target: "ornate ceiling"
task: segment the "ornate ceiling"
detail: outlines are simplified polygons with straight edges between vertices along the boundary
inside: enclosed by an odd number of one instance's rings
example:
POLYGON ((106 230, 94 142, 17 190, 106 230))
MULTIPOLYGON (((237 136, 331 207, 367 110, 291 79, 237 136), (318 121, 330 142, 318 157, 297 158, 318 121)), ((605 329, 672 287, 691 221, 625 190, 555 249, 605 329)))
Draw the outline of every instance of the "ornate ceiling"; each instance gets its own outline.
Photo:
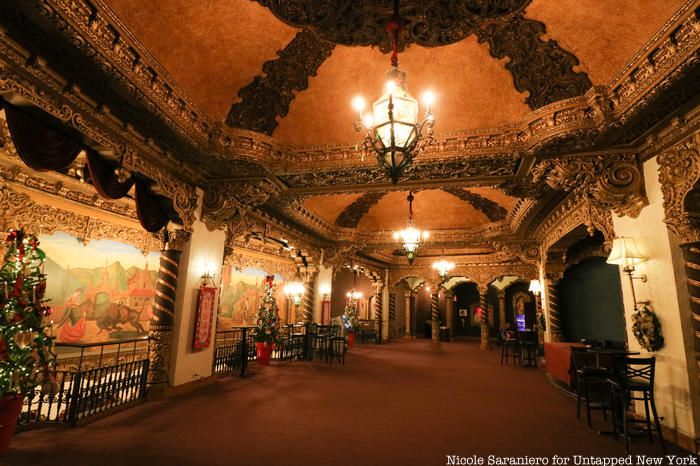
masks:
POLYGON ((638 165, 649 130, 700 93, 696 0, 588 0, 527 0, 401 1, 401 13, 406 21, 399 58, 414 96, 429 88, 437 94, 435 142, 409 168, 397 186, 392 186, 371 155, 358 151, 350 100, 358 93, 371 100, 377 97, 389 66, 384 29, 393 2, 229 0, 166 0, 154 5, 135 0, 11 0, 0 6, 6 32, 0 41, 0 93, 17 104, 39 106, 78 131, 102 154, 119 158, 133 170, 167 170, 177 182, 205 189, 205 213, 211 226, 228 226, 235 241, 283 236, 309 247, 358 253, 378 264, 397 263, 389 232, 406 224, 408 189, 416 193, 415 216, 419 226, 434 232, 430 255, 445 249, 480 262, 484 256, 531 258, 529 241, 542 239, 557 228, 555 211, 574 193, 588 205, 575 204, 580 217, 602 231, 609 223, 601 212, 611 208, 624 215, 636 213, 645 200, 639 188, 638 165))

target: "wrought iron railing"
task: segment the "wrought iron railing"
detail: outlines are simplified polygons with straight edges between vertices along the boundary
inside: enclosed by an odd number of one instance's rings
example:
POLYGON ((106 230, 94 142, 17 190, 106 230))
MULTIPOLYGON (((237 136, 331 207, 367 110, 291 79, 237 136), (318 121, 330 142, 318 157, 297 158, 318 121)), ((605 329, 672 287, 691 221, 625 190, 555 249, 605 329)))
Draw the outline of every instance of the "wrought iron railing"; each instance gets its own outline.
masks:
POLYGON ((85 344, 75 343, 56 343, 57 361, 51 382, 37 387, 26 396, 18 423, 20 427, 36 427, 54 424, 68 424, 73 426, 80 422, 145 400, 149 364, 148 357, 149 337, 144 337, 112 342, 105 342, 85 344))
POLYGON ((238 327, 216 332, 216 336, 213 369, 213 373, 217 375, 238 375, 243 376, 246 370, 248 361, 251 357, 250 348, 250 329, 247 327, 238 327))
POLYGON ((368 342, 380 344, 381 342, 381 334, 382 320, 359 320, 359 329, 356 330, 356 335, 355 342, 358 343, 369 343, 368 342))

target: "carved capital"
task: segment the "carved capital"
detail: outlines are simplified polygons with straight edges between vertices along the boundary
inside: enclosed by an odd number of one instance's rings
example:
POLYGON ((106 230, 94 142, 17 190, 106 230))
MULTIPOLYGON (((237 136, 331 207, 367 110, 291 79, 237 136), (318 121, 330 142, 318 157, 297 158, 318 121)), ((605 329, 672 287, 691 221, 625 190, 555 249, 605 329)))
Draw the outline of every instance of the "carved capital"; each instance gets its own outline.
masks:
POLYGON ((587 200, 597 207, 612 210, 619 216, 628 216, 636 218, 648 202, 644 193, 643 174, 641 164, 636 154, 612 154, 589 157, 574 157, 562 159, 553 159, 543 160, 532 169, 532 178, 535 183, 543 181, 552 189, 573 192, 578 196, 587 200))
POLYGON ((664 200, 665 222, 670 230, 683 242, 695 242, 700 240, 700 224, 697 219, 700 212, 700 192, 697 188, 697 184, 700 179, 700 133, 696 133, 658 156, 659 170, 659 179, 664 200))
POLYGON ((204 198, 203 209, 203 218, 209 230, 222 229, 229 223, 240 221, 251 208, 263 204, 280 190, 273 184, 267 180, 254 180, 254 181, 220 183, 214 183, 207 185, 204 198))

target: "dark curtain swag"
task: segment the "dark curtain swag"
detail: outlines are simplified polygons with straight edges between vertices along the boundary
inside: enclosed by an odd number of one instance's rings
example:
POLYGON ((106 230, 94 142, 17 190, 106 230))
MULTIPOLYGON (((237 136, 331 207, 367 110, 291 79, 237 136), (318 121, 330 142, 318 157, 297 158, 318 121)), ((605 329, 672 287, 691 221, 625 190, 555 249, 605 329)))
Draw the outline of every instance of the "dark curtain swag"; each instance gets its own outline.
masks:
POLYGON ((85 149, 87 156, 87 163, 92 181, 99 195, 107 199, 119 199, 127 195, 136 183, 136 192, 135 201, 138 218, 143 228, 149 232, 156 232, 162 229, 170 219, 168 211, 164 206, 164 197, 151 193, 150 182, 132 177, 124 183, 120 183, 114 169, 118 167, 116 162, 103 158, 93 150, 84 146, 63 133, 47 125, 26 112, 0 99, 0 106, 5 109, 7 125, 18 154, 26 165, 36 171, 62 171, 70 167, 80 152, 85 149))
POLYGON ((94 150, 86 149, 87 159, 87 163, 93 183, 98 193, 103 197, 109 199, 119 199, 127 195, 134 184, 134 180, 132 176, 125 183, 120 183, 114 170, 119 166, 115 162, 102 158, 94 150))
POLYGON ((36 171, 63 170, 69 167, 78 155, 83 145, 75 141, 56 130, 46 125, 25 112, 9 104, 2 105, 5 109, 7 125, 18 154, 25 164, 36 171))

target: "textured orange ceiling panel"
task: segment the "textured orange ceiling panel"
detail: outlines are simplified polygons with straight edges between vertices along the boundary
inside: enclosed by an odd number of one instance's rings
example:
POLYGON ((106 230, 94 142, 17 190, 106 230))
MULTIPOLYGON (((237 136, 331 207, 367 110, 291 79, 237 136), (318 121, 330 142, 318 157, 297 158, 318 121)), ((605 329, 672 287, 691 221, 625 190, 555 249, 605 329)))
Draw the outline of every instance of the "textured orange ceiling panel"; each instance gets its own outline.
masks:
MULTIPOLYGON (((435 129, 438 133, 463 129, 484 128, 497 126, 518 120, 530 111, 524 101, 525 95, 515 90, 511 76, 502 63, 489 55, 487 45, 478 44, 474 36, 456 44, 437 48, 427 48, 413 45, 399 55, 400 68, 407 72, 407 88, 419 101, 424 90, 431 90, 436 96, 434 111, 437 121, 435 129)), ((382 54, 378 49, 336 46, 334 52, 319 69, 316 77, 311 77, 308 90, 298 94, 290 106, 288 115, 282 119, 273 136, 282 142, 298 145, 326 143, 346 143, 362 139, 353 127, 355 116, 350 102, 355 95, 362 95, 369 104, 380 96, 389 66, 389 55, 382 54)))
MULTIPOLYGON (((455 228, 469 228, 479 226, 490 222, 485 215, 467 203, 450 194, 440 190, 428 190, 414 193, 414 218, 417 228, 431 230, 455 228)), ((408 216, 408 203, 406 199, 408 192, 397 191, 389 193, 382 198, 378 203, 369 209, 358 225, 358 229, 362 231, 389 230, 397 230, 406 227, 408 216)))
POLYGON ((358 193, 356 194, 340 194, 313 196, 307 199, 303 202, 304 207, 325 221, 333 225, 340 214, 346 207, 363 195, 358 193))
POLYGON ((215 120, 223 121, 236 98, 238 90, 252 81, 255 76, 262 73, 262 63, 277 57, 276 51, 283 49, 293 38, 297 30, 279 21, 265 8, 249 0, 172 0, 151 2, 140 0, 105 0, 127 27, 185 91, 189 97, 215 120))
POLYGON ((554 39, 565 49, 575 54, 581 62, 579 70, 587 73, 595 85, 607 85, 623 67, 685 2, 684 0, 605 0, 580 2, 580 0, 534 0, 526 10, 526 17, 538 20, 546 24, 548 38, 554 39))

